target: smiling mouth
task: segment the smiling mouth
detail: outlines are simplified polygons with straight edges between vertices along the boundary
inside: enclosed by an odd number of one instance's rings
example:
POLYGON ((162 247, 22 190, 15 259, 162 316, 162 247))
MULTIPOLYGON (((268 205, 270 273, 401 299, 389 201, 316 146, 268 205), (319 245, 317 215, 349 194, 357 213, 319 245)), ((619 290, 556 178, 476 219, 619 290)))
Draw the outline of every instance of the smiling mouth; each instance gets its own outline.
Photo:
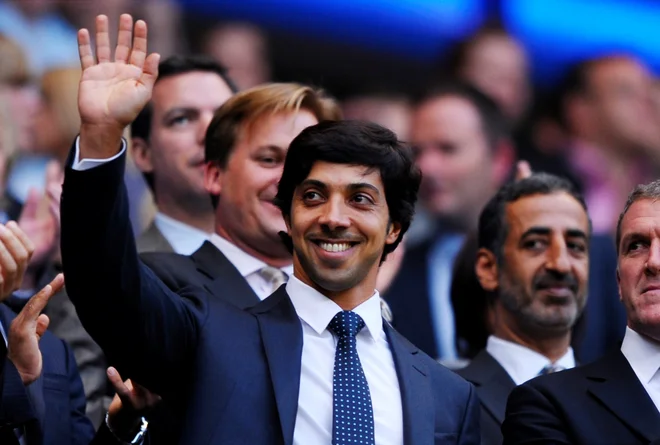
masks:
POLYGON ((329 252, 343 252, 350 249, 358 243, 356 242, 329 242, 317 240, 312 241, 317 245, 323 250, 329 252))

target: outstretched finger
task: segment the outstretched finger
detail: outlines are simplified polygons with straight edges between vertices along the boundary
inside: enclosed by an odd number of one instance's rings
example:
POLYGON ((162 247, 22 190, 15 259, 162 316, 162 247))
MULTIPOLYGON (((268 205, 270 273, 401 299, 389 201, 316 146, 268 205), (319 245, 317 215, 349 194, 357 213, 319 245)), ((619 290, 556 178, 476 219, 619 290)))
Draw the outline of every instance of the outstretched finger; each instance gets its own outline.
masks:
POLYGON ((131 388, 125 384, 118 372, 114 367, 109 367, 107 370, 107 375, 114 388, 116 393, 122 401, 122 404, 128 404, 128 406, 131 406, 132 397, 131 388))
POLYGON ((99 15, 96 19, 96 55, 99 63, 110 62, 111 55, 108 17, 104 15, 99 15))
POLYGON ((119 21, 119 27, 117 44, 115 52, 115 61, 121 63, 127 63, 131 50, 131 39, 133 24, 133 19, 131 15, 127 14, 121 14, 119 21))
POLYGON ((156 53, 153 53, 148 56, 144 65, 142 74, 139 81, 150 89, 152 89, 155 83, 158 76, 158 70, 160 58, 160 55, 156 53))
POLYGON ((140 68, 142 68, 145 62, 147 55, 147 24, 143 20, 139 20, 135 23, 133 37, 133 45, 130 57, 130 63, 140 68))
POLYGON ((88 68, 94 65, 94 59, 91 46, 91 41, 89 31, 86 29, 80 29, 78 32, 78 45, 81 67, 83 71, 88 68))
POLYGON ((30 299, 21 312, 22 315, 36 322, 41 312, 45 307, 52 296, 63 288, 64 282, 63 274, 58 274, 53 280, 30 299))

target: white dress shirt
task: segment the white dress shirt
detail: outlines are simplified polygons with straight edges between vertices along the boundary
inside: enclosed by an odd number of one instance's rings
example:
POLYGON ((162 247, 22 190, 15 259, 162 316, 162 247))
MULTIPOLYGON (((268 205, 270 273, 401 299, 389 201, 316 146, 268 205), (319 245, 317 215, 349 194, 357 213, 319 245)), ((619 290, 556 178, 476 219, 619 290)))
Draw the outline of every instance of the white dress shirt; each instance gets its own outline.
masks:
POLYGON ((621 347, 621 351, 625 357, 654 404, 656 408, 660 411, 660 344, 645 337, 628 327, 627 327, 623 342, 621 347))
MULTIPOLYGON (((294 445, 327 444, 332 443, 333 405, 333 374, 337 340, 327 328, 334 316, 342 310, 337 304, 292 275, 285 288, 302 323, 303 343, 299 399, 294 432, 294 445)), ((352 310, 364 320, 366 326, 357 335, 356 340, 358 353, 370 391, 374 416, 375 443, 379 445, 403 445, 403 420, 401 394, 393 357, 383 327, 380 305, 380 295, 376 290, 372 297, 352 310)))
POLYGON ((546 357, 539 353, 519 344, 508 341, 491 335, 487 341, 486 351, 504 368, 516 385, 520 385, 537 376, 546 366, 551 365, 565 369, 570 369, 576 366, 573 348, 569 347, 567 351, 560 359, 553 363, 546 357))
MULTIPOLYGON (((256 294, 262 300, 269 296, 272 292, 271 285, 259 272, 260 270, 268 265, 264 262, 256 258, 244 251, 234 244, 215 233, 211 235, 210 240, 234 266, 245 279, 256 294)), ((293 275, 293 264, 280 268, 289 278, 293 275)))
POLYGON ((177 220, 166 215, 158 211, 154 218, 154 223, 161 233, 173 248, 176 253, 183 255, 190 255, 200 248, 203 243, 210 238, 211 234, 198 229, 190 225, 177 220))

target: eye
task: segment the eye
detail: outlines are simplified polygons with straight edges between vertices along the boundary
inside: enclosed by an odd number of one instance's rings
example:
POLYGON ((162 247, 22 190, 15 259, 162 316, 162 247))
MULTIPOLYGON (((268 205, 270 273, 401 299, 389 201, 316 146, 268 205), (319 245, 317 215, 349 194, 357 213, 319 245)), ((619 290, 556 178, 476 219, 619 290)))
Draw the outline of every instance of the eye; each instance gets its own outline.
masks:
POLYGON ((355 203, 360 204, 369 204, 373 203, 373 200, 368 195, 364 194, 356 194, 352 199, 355 203))
POLYGON ((317 202, 321 200, 322 196, 316 191, 311 190, 306 192, 302 195, 302 199, 306 202, 317 202))
POLYGON ((543 240, 539 239, 529 239, 531 240, 527 240, 523 243, 523 247, 528 250, 541 250, 547 247, 547 243, 543 240))
POLYGON ((582 253, 586 252, 587 248, 585 244, 580 242, 573 242, 569 241, 567 244, 568 249, 574 252, 578 253, 582 253))
POLYGON ((190 122, 190 120, 189 116, 185 115, 180 115, 182 116, 177 116, 171 119, 170 124, 170 125, 174 126, 178 126, 186 124, 190 122))
POLYGON ((646 243, 638 240, 639 241, 633 241, 628 244, 626 251, 629 252, 633 252, 638 251, 646 247, 646 243))

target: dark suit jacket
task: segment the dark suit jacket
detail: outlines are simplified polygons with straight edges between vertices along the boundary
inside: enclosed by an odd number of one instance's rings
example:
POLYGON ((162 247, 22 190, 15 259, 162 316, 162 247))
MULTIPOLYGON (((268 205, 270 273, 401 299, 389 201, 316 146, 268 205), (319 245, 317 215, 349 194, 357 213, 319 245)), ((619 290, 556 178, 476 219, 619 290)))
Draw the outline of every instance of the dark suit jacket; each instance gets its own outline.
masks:
MULTIPOLYGON (((614 243, 610 237, 595 234, 591 240, 590 249, 589 295, 584 313, 575 329, 573 337, 573 346, 582 363, 588 363, 619 347, 625 331, 625 312, 622 304, 620 304, 615 272, 616 268, 616 253, 614 243)), ((431 314, 428 266, 428 258, 431 241, 406 252, 401 269, 384 297, 392 308, 395 328, 430 356, 435 357, 437 353, 433 322, 431 314)))
MULTIPOLYGON (((86 171, 66 170, 62 199, 62 256, 69 294, 84 325, 122 374, 134 379, 165 398, 178 398, 184 408, 182 442, 200 444, 292 444, 297 407, 302 353, 302 326, 284 288, 246 312, 209 295, 208 291, 191 286, 176 294, 169 289, 138 258, 128 216, 128 201, 122 178, 125 157, 86 171)), ((472 386, 428 357, 385 324, 385 329, 394 359, 402 395, 405 443, 409 445, 433 443, 479 443, 479 417, 477 400, 472 386)))
POLYGON ((509 394, 517 386, 502 366, 487 352, 484 350, 477 354, 468 366, 455 372, 474 385, 481 404, 481 431, 482 445, 501 445, 503 440, 501 426, 505 418, 506 404, 509 394))
POLYGON ((513 390, 508 401, 505 421, 502 428, 505 444, 530 444, 535 443, 621 445, 646 444, 660 438, 660 415, 622 353, 616 351, 591 364, 534 379, 513 390))
POLYGON ((176 292, 190 285, 205 288, 212 295, 234 305, 240 309, 245 309, 253 306, 261 301, 238 270, 222 253, 214 244, 207 240, 201 247, 190 256, 173 253, 154 252, 144 253, 140 255, 141 260, 172 290, 176 292))
POLYGON ((136 240, 138 252, 174 252, 174 249, 157 227, 153 221, 148 227, 136 240))
MULTIPOLYGON (((2 399, 0 401, 0 429, 23 427, 27 445, 87 445, 94 437, 94 430, 90 421, 85 415, 85 395, 73 355, 66 343, 46 331, 39 344, 43 359, 42 375, 33 383, 25 388, 22 382, 19 373, 11 361, 5 358, 1 386, 2 399)), ((15 313, 5 305, 0 303, 0 320, 7 334, 15 313)))

